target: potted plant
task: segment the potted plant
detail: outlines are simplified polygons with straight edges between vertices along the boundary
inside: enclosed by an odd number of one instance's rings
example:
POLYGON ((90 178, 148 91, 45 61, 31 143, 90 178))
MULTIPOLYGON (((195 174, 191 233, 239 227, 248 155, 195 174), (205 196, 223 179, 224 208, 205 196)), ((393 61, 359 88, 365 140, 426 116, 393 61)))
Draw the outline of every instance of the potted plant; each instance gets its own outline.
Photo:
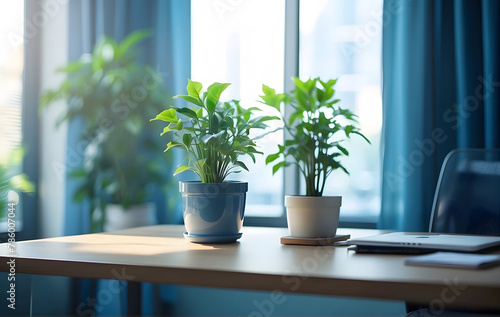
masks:
POLYGON ((243 223, 246 194, 248 187, 248 182, 225 181, 229 174, 239 172, 243 169, 248 171, 247 166, 239 159, 244 156, 249 156, 255 163, 255 154, 263 154, 257 150, 255 139, 250 135, 250 131, 266 129, 266 121, 279 119, 278 117, 264 116, 254 116, 254 112, 261 109, 255 107, 247 109, 241 107, 239 101, 219 102, 220 96, 230 84, 226 83, 213 83, 203 92, 202 84, 188 79, 187 95, 178 95, 173 98, 181 98, 191 103, 194 107, 173 107, 160 113, 153 120, 160 120, 167 123, 162 134, 169 133, 173 135, 173 140, 168 143, 165 152, 177 147, 187 152, 186 164, 178 167, 174 175, 187 171, 193 171, 201 180, 197 182, 180 182, 180 191, 182 195, 184 223, 187 231, 184 236, 192 242, 214 243, 233 242, 241 236, 240 230, 243 223))
POLYGON ((167 158, 156 155, 157 151, 163 148, 162 140, 157 136, 160 130, 156 131, 147 126, 149 119, 165 107, 165 101, 171 98, 162 87, 162 78, 154 69, 136 62, 139 51, 136 44, 150 34, 146 31, 138 31, 129 35, 119 43, 107 36, 100 39, 91 54, 85 54, 78 60, 71 62, 59 71, 68 76, 58 89, 46 92, 41 98, 40 102, 43 107, 61 99, 67 101, 67 110, 57 123, 79 119, 83 124, 79 144, 81 165, 71 170, 69 175, 80 180, 79 186, 72 199, 77 202, 89 201, 93 232, 104 230, 109 231, 131 227, 153 224, 155 215, 154 205, 150 201, 149 192, 157 186, 168 184, 168 173, 165 169, 167 158))
POLYGON ((281 168, 291 165, 296 165, 303 177, 306 187, 306 196, 285 196, 285 205, 287 209, 287 218, 290 234, 294 237, 330 237, 335 236, 338 223, 341 201, 341 196, 324 197, 323 193, 327 179, 333 171, 339 169, 349 174, 339 159, 350 154, 343 144, 348 139, 353 135, 357 135, 370 142, 360 131, 356 124, 356 115, 349 110, 340 108, 337 104, 340 100, 335 98, 335 91, 334 86, 338 80, 323 81, 319 78, 309 79, 303 82, 298 78, 293 78, 295 88, 289 93, 276 94, 275 90, 263 84, 263 96, 261 96, 263 103, 273 107, 280 112, 286 130, 290 136, 283 145, 277 146, 279 151, 266 157, 266 164, 280 160, 273 167, 273 174, 281 168), (285 107, 287 115, 285 118, 285 107))

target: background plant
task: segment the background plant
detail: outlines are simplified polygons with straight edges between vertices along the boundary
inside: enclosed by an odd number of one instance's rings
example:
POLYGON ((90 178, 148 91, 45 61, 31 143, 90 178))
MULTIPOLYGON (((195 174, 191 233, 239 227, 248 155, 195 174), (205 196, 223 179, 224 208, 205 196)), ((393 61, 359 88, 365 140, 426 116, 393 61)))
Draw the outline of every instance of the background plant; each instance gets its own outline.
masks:
POLYGON ((4 219, 6 216, 8 208, 8 192, 12 190, 18 193, 30 193, 34 192, 35 188, 33 183, 29 181, 27 175, 19 171, 23 156, 24 156, 24 152, 23 148, 16 148, 10 152, 8 156, 0 160, 0 221, 4 219))
MULTIPOLYGON (((146 31, 138 31, 131 34, 119 43, 107 36, 102 37, 97 43, 92 53, 83 55, 79 59, 58 70, 68 76, 58 89, 45 92, 40 101, 42 106, 46 106, 59 99, 67 101, 67 109, 63 116, 58 120, 58 124, 76 119, 83 123, 80 139, 87 145, 83 157, 83 164, 78 168, 71 171, 70 176, 80 179, 79 187, 73 198, 78 202, 89 200, 91 213, 96 210, 105 211, 106 204, 113 203, 121 204, 124 210, 133 205, 142 204, 149 199, 148 194, 156 186, 168 186, 168 172, 164 166, 169 166, 169 158, 157 155, 158 151, 163 148, 162 140, 158 136, 159 130, 155 131, 151 126, 145 124, 153 116, 163 109, 171 99, 169 94, 163 89, 161 76, 153 69, 136 61, 140 53, 137 44, 150 34, 146 31)), ((105 220, 105 215, 97 215, 91 231, 101 230, 105 220)))
POLYGON ((292 164, 297 165, 305 180, 307 196, 322 196, 326 181, 333 171, 340 169, 349 174, 340 161, 341 156, 348 156, 349 152, 342 144, 354 134, 358 135, 369 143, 371 142, 362 134, 357 126, 356 115, 347 109, 343 109, 336 105, 340 100, 335 98, 335 91, 334 86, 337 81, 332 79, 325 82, 319 78, 309 79, 305 82, 293 77, 295 88, 289 93, 276 94, 275 90, 263 84, 264 95, 260 97, 264 103, 273 107, 279 111, 284 122, 284 126, 292 138, 285 141, 284 145, 278 145, 279 151, 266 157, 266 165, 281 158, 281 161, 273 166, 273 175, 281 168, 292 164), (285 109, 291 109, 290 113, 285 115, 285 109))
POLYGON ((279 119, 278 117, 268 116, 254 116, 254 112, 261 109, 254 107, 247 109, 242 108, 236 99, 229 102, 219 102, 220 96, 230 84, 226 83, 213 83, 203 92, 202 84, 188 79, 187 90, 187 95, 178 95, 173 98, 181 98, 193 104, 194 108, 182 107, 183 108, 173 107, 160 113, 153 120, 160 120, 169 124, 164 128, 162 135, 171 132, 175 139, 168 143, 165 151, 175 148, 180 148, 188 153, 187 164, 177 168, 174 175, 190 170, 197 174, 203 183, 222 183, 230 173, 238 173, 243 169, 248 171, 248 167, 239 159, 247 154, 255 162, 255 154, 263 154, 257 150, 255 139, 250 137, 250 132, 255 129, 267 129, 266 121, 279 119))

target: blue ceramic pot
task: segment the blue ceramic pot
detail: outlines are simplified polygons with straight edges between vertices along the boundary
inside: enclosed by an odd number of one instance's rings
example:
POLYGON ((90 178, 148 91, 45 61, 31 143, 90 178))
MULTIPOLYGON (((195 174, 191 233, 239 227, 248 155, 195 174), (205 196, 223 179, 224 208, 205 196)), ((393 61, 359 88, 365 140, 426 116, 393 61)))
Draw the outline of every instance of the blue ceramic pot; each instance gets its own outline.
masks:
POLYGON ((179 182, 180 192, 182 196, 183 214, 186 231, 191 235, 222 236, 228 236, 238 234, 243 224, 246 195, 248 188, 248 182, 242 182, 207 183, 195 182, 179 182))

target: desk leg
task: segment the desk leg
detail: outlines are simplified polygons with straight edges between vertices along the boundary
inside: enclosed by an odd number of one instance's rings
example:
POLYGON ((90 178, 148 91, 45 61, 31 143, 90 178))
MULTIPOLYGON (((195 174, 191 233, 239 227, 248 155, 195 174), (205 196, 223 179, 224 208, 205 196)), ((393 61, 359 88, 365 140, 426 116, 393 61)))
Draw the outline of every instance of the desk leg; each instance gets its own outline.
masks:
POLYGON ((129 281, 127 284, 127 316, 142 316, 142 288, 140 282, 133 282, 129 281))

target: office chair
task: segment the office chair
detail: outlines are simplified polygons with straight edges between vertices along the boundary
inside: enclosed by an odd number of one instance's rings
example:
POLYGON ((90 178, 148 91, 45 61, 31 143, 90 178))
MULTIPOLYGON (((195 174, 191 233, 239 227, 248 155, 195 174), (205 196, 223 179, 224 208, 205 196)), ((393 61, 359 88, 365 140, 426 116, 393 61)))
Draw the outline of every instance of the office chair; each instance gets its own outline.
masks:
POLYGON ((444 160, 435 193, 430 223, 429 232, 486 235, 500 236, 500 149, 458 149, 450 152, 444 160))
MULTIPOLYGON (((435 192, 429 228, 429 232, 486 235, 500 236, 500 149, 457 149, 450 152, 443 162, 435 192)), ((406 303, 408 316, 434 316, 428 309, 422 309, 421 305, 406 303)), ((468 314, 459 312, 446 312, 445 316, 484 316, 477 314, 482 312, 468 314)))

